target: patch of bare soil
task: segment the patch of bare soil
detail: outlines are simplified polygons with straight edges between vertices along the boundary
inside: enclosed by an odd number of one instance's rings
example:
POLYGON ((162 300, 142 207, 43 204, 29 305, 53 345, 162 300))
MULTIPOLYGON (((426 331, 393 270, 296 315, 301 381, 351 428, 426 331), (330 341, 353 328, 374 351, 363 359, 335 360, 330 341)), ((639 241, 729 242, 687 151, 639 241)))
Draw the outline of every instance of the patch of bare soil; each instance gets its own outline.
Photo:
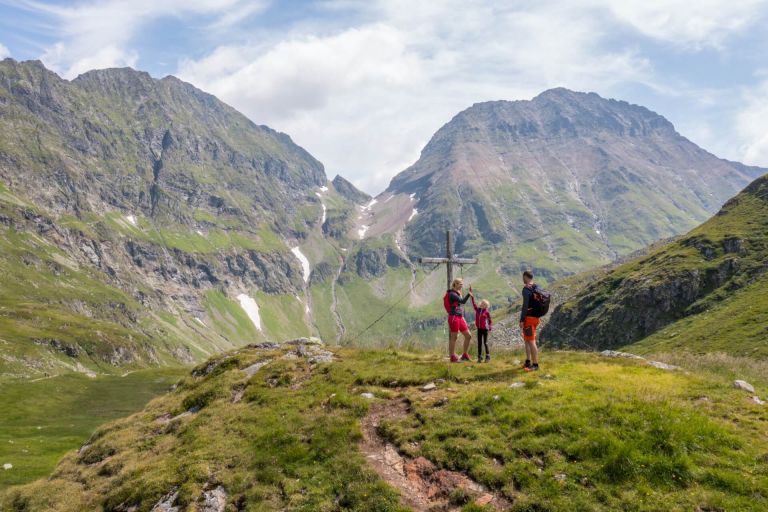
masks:
POLYGON ((463 473, 437 468, 432 462, 422 456, 412 459, 401 455, 395 446, 381 438, 378 432, 379 425, 385 420, 396 420, 409 414, 409 404, 403 400, 393 400, 387 402, 372 404, 367 415, 361 422, 363 437, 361 448, 372 468, 389 484, 400 492, 402 503, 416 511, 444 512, 461 510, 462 504, 451 503, 451 497, 457 491, 467 496, 479 505, 489 505, 496 510, 502 511, 510 509, 511 505, 504 497, 492 493, 463 473))

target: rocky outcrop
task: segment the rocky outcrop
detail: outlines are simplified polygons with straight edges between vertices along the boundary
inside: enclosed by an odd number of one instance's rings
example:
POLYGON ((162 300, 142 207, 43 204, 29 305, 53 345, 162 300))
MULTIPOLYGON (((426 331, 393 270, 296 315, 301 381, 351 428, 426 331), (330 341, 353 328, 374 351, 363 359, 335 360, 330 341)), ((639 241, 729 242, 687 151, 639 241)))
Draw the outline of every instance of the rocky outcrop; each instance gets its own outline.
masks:
POLYGON ((363 278, 381 277, 388 268, 397 268, 408 263, 402 255, 397 251, 390 247, 376 248, 369 248, 363 247, 353 256, 352 263, 353 271, 363 278))
POLYGON ((327 236, 340 240, 345 239, 348 233, 352 227, 351 210, 329 210, 327 216, 325 223, 322 226, 323 233, 327 236))
POLYGON ((310 278, 310 285, 313 286, 318 285, 324 283, 335 276, 337 269, 333 267, 333 266, 326 262, 319 262, 313 269, 310 278))
POLYGON ((360 205, 368 203, 371 199, 371 196, 359 190, 349 181, 339 175, 338 175, 332 180, 332 184, 337 192, 343 197, 355 204, 360 205))

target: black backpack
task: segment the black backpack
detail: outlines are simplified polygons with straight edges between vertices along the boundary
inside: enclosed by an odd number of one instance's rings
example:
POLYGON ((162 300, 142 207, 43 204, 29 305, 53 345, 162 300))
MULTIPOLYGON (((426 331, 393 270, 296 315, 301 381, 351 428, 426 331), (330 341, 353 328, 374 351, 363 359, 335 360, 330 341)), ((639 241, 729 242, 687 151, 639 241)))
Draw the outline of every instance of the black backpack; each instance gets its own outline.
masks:
POLYGON ((534 285, 531 297, 529 301, 530 315, 531 316, 539 318, 545 316, 549 310, 551 299, 551 294, 538 286, 539 285, 534 285))

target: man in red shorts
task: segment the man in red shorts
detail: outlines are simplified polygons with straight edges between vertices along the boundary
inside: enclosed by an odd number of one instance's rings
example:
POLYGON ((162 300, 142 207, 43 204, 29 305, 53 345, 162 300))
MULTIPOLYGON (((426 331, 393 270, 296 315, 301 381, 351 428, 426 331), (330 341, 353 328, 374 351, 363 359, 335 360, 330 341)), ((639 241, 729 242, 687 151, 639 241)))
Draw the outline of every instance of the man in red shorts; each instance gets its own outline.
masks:
POLYGON ((471 335, 467 324, 463 315, 463 306, 472 295, 471 292, 462 298, 461 293, 463 286, 463 280, 460 278, 455 278, 452 283, 451 289, 447 291, 444 300, 444 305, 448 315, 449 337, 449 350, 451 362, 469 361, 468 349, 471 341, 471 335), (464 336, 463 353, 460 359, 455 354, 456 344, 459 332, 464 336))
POLYGON ((523 368, 526 371, 539 371, 538 356, 538 349, 536 343, 536 329, 540 322, 539 318, 532 315, 533 311, 532 303, 534 292, 537 286, 533 281, 533 273, 527 270, 523 274, 524 287, 522 291, 523 301, 519 323, 523 338, 526 352, 526 360, 523 368))

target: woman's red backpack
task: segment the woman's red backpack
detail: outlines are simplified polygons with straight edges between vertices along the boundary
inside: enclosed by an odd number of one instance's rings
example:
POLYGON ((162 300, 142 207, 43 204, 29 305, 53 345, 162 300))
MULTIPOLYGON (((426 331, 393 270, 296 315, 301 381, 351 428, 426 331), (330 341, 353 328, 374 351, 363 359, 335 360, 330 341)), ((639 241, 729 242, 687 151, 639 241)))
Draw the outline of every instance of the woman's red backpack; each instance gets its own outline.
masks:
POLYGON ((444 307, 447 313, 449 314, 451 313, 450 296, 450 290, 448 290, 444 296, 444 307))

